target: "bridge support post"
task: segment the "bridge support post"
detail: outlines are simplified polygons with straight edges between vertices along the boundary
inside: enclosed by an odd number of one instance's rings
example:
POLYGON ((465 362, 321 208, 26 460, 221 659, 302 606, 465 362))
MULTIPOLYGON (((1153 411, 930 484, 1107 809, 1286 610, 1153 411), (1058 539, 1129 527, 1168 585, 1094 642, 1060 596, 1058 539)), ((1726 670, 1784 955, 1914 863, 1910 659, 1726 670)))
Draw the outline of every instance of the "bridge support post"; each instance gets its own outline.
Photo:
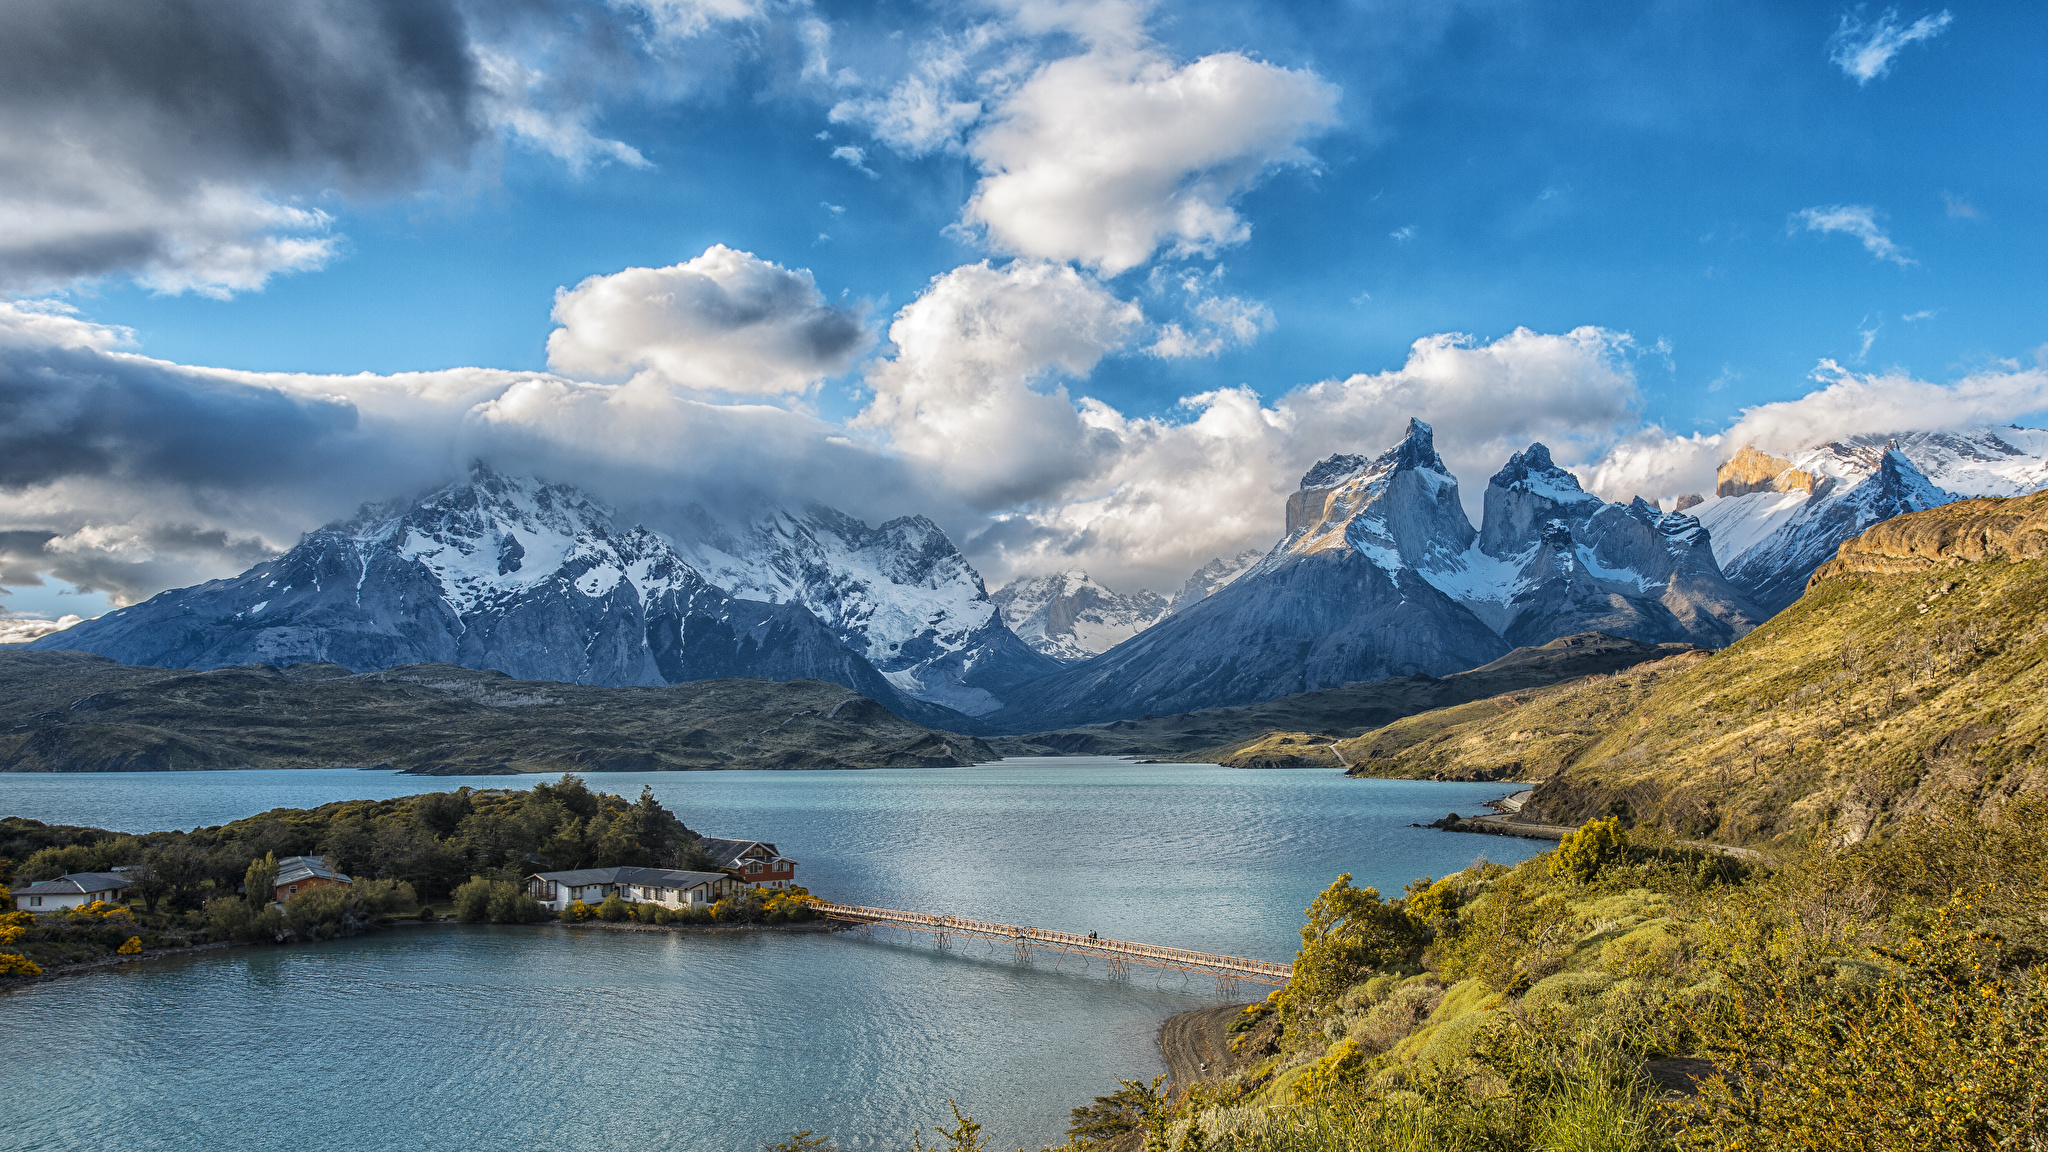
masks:
POLYGON ((1107 959, 1107 964, 1109 971, 1113 977, 1121 979, 1128 979, 1130 972, 1129 961, 1120 956, 1111 955, 1107 959))

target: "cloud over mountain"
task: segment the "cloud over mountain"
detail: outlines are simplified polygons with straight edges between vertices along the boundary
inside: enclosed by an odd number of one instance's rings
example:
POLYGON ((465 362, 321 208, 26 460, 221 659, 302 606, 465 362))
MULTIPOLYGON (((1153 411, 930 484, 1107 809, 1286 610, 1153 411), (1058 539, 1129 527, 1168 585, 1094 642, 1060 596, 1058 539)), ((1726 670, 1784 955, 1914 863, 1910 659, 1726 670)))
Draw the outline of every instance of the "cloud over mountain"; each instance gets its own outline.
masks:
POLYGON ((634 268, 590 278, 557 294, 553 315, 560 327, 547 338, 549 363, 559 371, 711 392, 757 395, 803 391, 820 379, 846 370, 869 340, 860 308, 835 307, 825 300, 808 271, 789 269, 716 243, 693 260, 663 268, 634 268))

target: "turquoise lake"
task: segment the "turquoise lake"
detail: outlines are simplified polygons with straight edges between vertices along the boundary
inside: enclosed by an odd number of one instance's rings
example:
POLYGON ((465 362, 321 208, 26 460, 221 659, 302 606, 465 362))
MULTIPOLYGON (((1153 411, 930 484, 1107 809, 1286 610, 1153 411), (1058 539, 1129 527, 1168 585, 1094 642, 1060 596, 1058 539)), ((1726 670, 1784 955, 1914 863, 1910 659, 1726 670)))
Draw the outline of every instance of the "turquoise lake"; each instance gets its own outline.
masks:
MULTIPOLYGON (((0 998, 0 1024, 11 1082, 0 1150, 252 1148, 327 1150, 748 1150, 808 1127, 850 1149, 908 1149, 910 1131, 944 1118, 949 1097, 986 1125, 992 1148, 1037 1147, 1062 1141, 1068 1110, 1130 1078, 1163 1072, 1154 1037, 1167 1015, 1220 1001, 1212 981, 1134 968, 1128 981, 1043 954, 1030 964, 973 944, 942 950, 857 934, 599 933, 555 927, 412 927, 321 945, 235 949, 51 981, 0 998)), ((1266 771, 1061 757, 946 770, 587 774, 591 786, 635 797, 643 784, 700 833, 771 840, 801 862, 798 880, 828 899, 961 915, 1286 961, 1307 902, 1341 872, 1395 895, 1409 879, 1460 869, 1478 856, 1518 862, 1546 845, 1407 827, 1503 795, 1503 786, 1347 779, 1333 770, 1266 771)), ((137 831, 215 824, 273 809, 470 786, 527 787, 533 777, 417 778, 350 770, 0 776, 0 814, 137 831)))

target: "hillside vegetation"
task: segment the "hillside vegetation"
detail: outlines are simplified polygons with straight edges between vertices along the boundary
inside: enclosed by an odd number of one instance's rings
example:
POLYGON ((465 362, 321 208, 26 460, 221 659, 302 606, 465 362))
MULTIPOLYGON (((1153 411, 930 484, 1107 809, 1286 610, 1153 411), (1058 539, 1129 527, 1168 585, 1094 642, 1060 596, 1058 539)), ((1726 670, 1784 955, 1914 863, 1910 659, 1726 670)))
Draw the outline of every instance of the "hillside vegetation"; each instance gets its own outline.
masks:
POLYGON ((1890 520, 1843 546, 1796 604, 1722 653, 1661 661, 1608 677, 1422 716, 1336 746, 1359 775, 1541 780, 1526 811, 1534 818, 1573 825, 1609 813, 1686 837, 1767 846, 1824 825, 1842 843, 1870 838, 1891 821, 1953 803, 1990 815, 2014 795, 2048 793, 2048 558, 2048 493, 2009 500, 1972 500, 1890 520))
POLYGON ((1586 827, 1553 852, 1511 868, 1484 864, 1441 879, 1420 879, 1394 901, 1340 879, 1309 907, 1291 983, 1237 1017, 1229 1062, 1190 1084, 1126 1081, 1118 1091, 1074 1110, 1071 1149, 1237 1152, 1632 1152, 1795 1149, 1823 1152, 2038 1148, 2048 1144, 2048 930, 2048 802, 2026 796, 1988 822, 1967 809, 1923 813, 1892 824, 1893 836, 1834 850, 1818 839, 1776 871, 1688 849, 1649 833, 1633 839, 1611 819, 1586 827))
POLYGON ((77 651, 0 651, 0 771, 105 771, 376 766, 427 775, 714 769, 783 769, 957 766, 994 760, 998 754, 979 739, 915 725, 841 685, 812 680, 720 679, 657 687, 601 687, 517 680, 500 673, 432 663, 354 675, 333 664, 252 665, 201 672, 132 666, 77 651))
POLYGON ((1200 762, 1224 762, 1245 767, 1338 766, 1326 748, 1333 741, 1366 732, 1405 717, 1504 693, 1537 689, 1591 674, 1607 673, 1694 649, 1684 644, 1653 644, 1595 632, 1563 637, 1539 646, 1520 648, 1482 667, 1440 678, 1421 675, 1350 684, 1280 697, 1258 705, 1218 708, 990 740, 1005 755, 1118 755, 1200 762), (1264 741, 1299 754, 1270 762, 1236 763, 1228 759, 1240 749, 1264 741))

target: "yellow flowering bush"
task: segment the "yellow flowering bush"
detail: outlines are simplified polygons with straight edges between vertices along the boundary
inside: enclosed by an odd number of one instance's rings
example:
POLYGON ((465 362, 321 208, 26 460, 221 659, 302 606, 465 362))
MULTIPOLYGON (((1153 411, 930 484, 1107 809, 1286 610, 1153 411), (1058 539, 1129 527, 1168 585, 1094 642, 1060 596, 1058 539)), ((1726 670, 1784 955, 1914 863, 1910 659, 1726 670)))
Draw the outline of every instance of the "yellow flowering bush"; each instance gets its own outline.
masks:
POLYGON ((144 950, 139 936, 132 936, 116 949, 117 954, 126 955, 134 955, 139 954, 144 950))
POLYGON ((42 969, 23 955, 12 953, 0 953, 0 977, 37 976, 42 974, 42 969))

